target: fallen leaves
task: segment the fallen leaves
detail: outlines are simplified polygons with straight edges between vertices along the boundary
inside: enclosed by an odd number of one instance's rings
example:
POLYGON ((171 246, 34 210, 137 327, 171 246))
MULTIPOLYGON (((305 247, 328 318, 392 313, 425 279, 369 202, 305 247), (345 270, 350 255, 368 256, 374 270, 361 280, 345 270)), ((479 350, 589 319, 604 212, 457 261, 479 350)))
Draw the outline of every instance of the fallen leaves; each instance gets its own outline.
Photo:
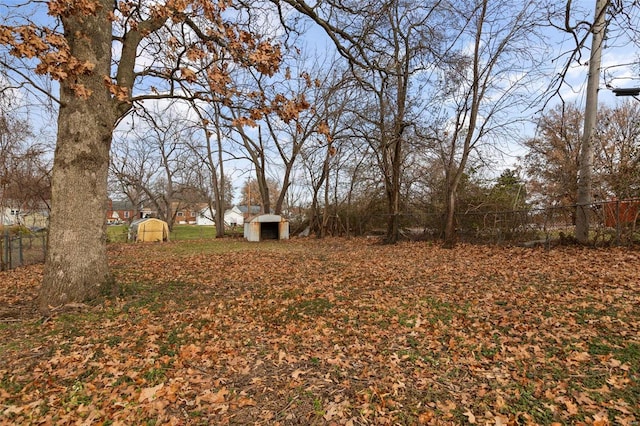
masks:
POLYGON ((139 403, 147 401, 151 401, 156 398, 156 394, 157 392, 164 387, 164 383, 159 384, 159 385, 147 388, 142 389, 139 396, 138 401, 139 403))
POLYGON ((217 240, 189 252, 189 241, 158 246, 120 245, 110 247, 112 267, 124 289, 122 297, 97 306, 59 313, 42 325, 31 307, 41 275, 40 266, 0 273, 0 422, 27 423, 34 418, 58 423, 169 424, 364 424, 583 424, 587 425, 636 424, 640 416, 638 405, 640 364, 640 285, 636 278, 639 253, 625 249, 591 250, 564 247, 552 251, 465 246, 450 251, 418 242, 383 247, 366 240, 296 240, 271 246, 246 244, 241 255, 224 250, 226 242, 217 240))

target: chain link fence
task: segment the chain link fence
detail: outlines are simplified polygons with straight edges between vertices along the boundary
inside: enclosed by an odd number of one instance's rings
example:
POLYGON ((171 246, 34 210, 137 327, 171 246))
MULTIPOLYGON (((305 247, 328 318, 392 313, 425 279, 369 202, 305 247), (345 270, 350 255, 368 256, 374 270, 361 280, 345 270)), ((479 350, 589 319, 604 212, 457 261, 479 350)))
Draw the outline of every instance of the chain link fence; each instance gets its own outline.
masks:
POLYGON ((0 236, 0 270, 7 270, 26 265, 41 263, 45 261, 47 238, 47 234, 45 231, 35 232, 31 232, 19 230, 13 233, 6 229, 0 236))
MULTIPOLYGON (((456 215, 456 226, 458 239, 464 242, 494 244, 515 244, 529 246, 548 244, 566 244, 575 243, 575 225, 577 205, 567 205, 542 208, 502 211, 472 211, 461 212, 456 215)), ((581 207, 588 210, 590 218, 590 243, 595 246, 620 245, 632 245, 640 243, 640 228, 638 227, 640 215, 640 198, 597 202, 581 207)), ((424 215, 419 219, 425 235, 436 238, 440 237, 442 217, 435 215, 424 215)), ((418 218, 414 215, 413 220, 418 218)))

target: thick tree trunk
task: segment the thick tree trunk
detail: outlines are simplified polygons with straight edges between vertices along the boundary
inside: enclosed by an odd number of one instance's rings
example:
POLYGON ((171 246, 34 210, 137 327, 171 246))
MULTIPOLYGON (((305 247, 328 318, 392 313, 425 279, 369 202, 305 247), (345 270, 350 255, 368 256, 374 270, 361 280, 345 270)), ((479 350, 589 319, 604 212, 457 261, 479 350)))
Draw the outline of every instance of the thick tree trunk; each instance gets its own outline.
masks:
POLYGON ((215 212, 216 239, 217 238, 223 238, 225 235, 225 231, 224 214, 223 201, 222 203, 218 202, 220 206, 215 212))
POLYGON ((387 191, 388 215, 386 235, 384 243, 393 244, 398 243, 400 231, 399 221, 400 217, 399 191, 401 190, 394 180, 393 185, 387 191))
POLYGON ((61 83, 61 103, 58 120, 58 130, 52 181, 52 202, 49 229, 49 235, 44 277, 39 296, 39 309, 44 314, 50 314, 51 308, 74 302, 84 302, 112 292, 115 286, 108 267, 106 245, 107 178, 111 142, 116 114, 110 94, 103 81, 103 75, 109 75, 111 58, 111 23, 108 18, 109 2, 105 1, 97 16, 64 19, 65 35, 75 58, 95 64, 93 72, 89 75, 78 76, 77 82, 92 92, 87 99, 77 96, 68 80, 61 83))
POLYGON ((400 207, 401 177, 402 171, 401 167, 402 163, 402 126, 398 124, 395 136, 395 142, 393 146, 391 165, 391 179, 386 181, 388 186, 387 193, 389 217, 387 225, 387 233, 385 242, 389 244, 394 244, 398 242, 400 237, 400 207))
POLYGON ((106 242, 107 175, 111 137, 111 128, 102 123, 100 110, 89 102, 76 100, 60 108, 58 138, 54 162, 49 238, 44 279, 40 292, 39 309, 46 314, 50 308, 72 302, 82 302, 112 291, 114 282, 110 274, 107 261, 106 242))

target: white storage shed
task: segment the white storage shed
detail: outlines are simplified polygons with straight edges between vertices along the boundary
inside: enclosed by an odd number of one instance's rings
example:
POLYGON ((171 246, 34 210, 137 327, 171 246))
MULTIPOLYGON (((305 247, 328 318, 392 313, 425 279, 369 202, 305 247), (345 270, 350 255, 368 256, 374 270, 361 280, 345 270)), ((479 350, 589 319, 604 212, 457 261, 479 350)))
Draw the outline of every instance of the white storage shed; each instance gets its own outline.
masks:
POLYGON ((289 239, 289 224, 288 220, 279 215, 268 214, 264 214, 255 217, 244 223, 244 237, 249 241, 280 240, 289 239))

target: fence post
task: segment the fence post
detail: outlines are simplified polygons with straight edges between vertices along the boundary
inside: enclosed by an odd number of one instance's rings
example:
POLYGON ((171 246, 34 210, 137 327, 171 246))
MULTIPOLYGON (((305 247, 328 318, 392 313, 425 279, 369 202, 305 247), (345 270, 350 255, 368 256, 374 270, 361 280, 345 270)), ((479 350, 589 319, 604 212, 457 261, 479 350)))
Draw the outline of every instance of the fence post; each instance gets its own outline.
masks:
POLYGON ((16 266, 21 266, 24 264, 23 259, 23 238, 22 233, 18 233, 17 237, 18 241, 18 253, 19 265, 16 266))
POLYGON ((45 233, 44 231, 41 236, 42 240, 42 246, 43 258, 43 262, 46 262, 47 247, 47 243, 48 229, 45 233))
POLYGON ((5 269, 9 270, 12 266, 11 257, 11 244, 10 235, 8 230, 5 230, 4 237, 4 259, 5 269))
POLYGON ((616 200, 616 207, 615 211, 616 223, 616 237, 615 241, 616 245, 620 245, 621 243, 621 231, 620 204, 620 200, 616 200))
POLYGON ((4 238, 2 237, 0 237, 0 271, 4 271, 5 270, 4 253, 3 246, 4 248, 4 238))

